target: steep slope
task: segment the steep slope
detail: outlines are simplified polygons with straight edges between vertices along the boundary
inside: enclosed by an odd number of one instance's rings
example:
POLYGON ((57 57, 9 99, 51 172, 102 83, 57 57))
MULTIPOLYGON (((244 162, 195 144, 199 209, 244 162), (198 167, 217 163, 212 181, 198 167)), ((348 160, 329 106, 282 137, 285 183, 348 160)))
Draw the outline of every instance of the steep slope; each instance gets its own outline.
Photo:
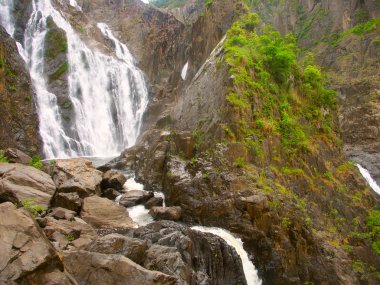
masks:
POLYGON ((0 148, 15 147, 31 155, 39 152, 41 145, 38 133, 38 118, 36 110, 33 91, 30 77, 28 71, 26 70, 25 63, 19 54, 15 42, 7 33, 4 29, 0 26, 0 120, 0 148))

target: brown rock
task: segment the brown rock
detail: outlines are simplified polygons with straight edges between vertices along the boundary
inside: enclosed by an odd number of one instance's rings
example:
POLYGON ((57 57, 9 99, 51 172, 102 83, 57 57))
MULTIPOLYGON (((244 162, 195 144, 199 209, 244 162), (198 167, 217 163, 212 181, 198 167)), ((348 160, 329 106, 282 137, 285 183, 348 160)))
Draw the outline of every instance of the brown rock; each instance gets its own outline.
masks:
POLYGON ((140 266, 122 255, 116 254, 110 254, 108 255, 94 252, 82 251, 65 252, 64 257, 64 263, 65 267, 74 277, 80 284, 105 285, 103 284, 124 285, 172 285, 176 283, 177 278, 155 271, 150 271, 140 266))
POLYGON ((161 197, 153 197, 151 198, 144 204, 147 209, 150 209, 155 206, 159 206, 159 207, 163 206, 163 198, 161 197))
POLYGON ((96 196, 92 196, 84 199, 81 215, 82 219, 97 228, 107 228, 124 229, 128 229, 132 228, 136 225, 129 216, 127 211, 124 207, 120 206, 113 202, 107 199, 96 196))
POLYGON ((46 236, 49 237, 55 232, 59 232, 65 236, 70 235, 76 239, 80 237, 83 238, 87 238, 93 240, 98 236, 95 231, 90 225, 86 223, 80 219, 76 217, 74 221, 62 220, 57 220, 51 217, 47 217, 46 225, 43 230, 44 230, 46 236))
POLYGON ((181 211, 182 213, 181 207, 175 206, 173 207, 152 207, 149 212, 150 215, 156 220, 171 220, 176 221, 180 219, 181 217, 181 211))
POLYGON ((56 193, 53 200, 52 201, 52 206, 65 208, 74 211, 78 213, 80 210, 83 201, 79 196, 77 193, 73 192, 74 193, 56 193))
POLYGON ((30 200, 33 204, 42 206, 48 208, 51 198, 55 191, 55 186, 50 176, 47 174, 33 167, 27 166, 20 164, 0 164, 0 201, 10 201, 14 203, 17 203, 24 200, 30 200))
POLYGON ((75 192, 82 198, 87 197, 95 193, 100 195, 100 184, 102 180, 102 172, 96 170, 90 161, 83 159, 70 159, 68 160, 57 160, 55 165, 53 177, 54 183, 56 184, 58 192, 68 193, 75 192))
POLYGON ((121 195, 121 193, 112 188, 109 188, 103 191, 102 192, 102 197, 103 197, 107 198, 111 200, 115 200, 117 197, 121 195))
POLYGON ((4 151, 4 155, 7 157, 9 162, 12 163, 18 163, 26 165, 30 165, 29 164, 32 159, 32 158, 23 152, 17 149, 13 148, 9 148, 4 151))
POLYGON ((122 196, 119 202, 119 204, 125 207, 131 207, 136 205, 144 203, 155 195, 151 192, 149 192, 141 190, 130 190, 132 191, 128 191, 124 194, 122 196))
POLYGON ((103 179, 101 183, 101 187, 102 189, 113 188, 117 190, 121 190, 123 187, 123 186, 127 180, 123 174, 115 170, 109 170, 103 174, 103 179))
POLYGON ((65 219, 70 221, 74 220, 75 215, 76 217, 76 212, 64 208, 58 207, 53 209, 52 210, 50 214, 49 212, 48 216, 54 217, 56 219, 65 219))

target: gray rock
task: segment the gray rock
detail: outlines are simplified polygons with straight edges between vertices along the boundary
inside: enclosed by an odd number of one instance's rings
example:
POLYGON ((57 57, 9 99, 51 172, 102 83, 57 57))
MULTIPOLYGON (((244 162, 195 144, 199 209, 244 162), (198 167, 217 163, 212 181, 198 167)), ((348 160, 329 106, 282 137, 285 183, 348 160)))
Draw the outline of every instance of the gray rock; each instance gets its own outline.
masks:
POLYGON ((163 198, 161 197, 153 197, 151 198, 144 204, 147 209, 150 209, 155 206, 159 206, 159 207, 163 206, 163 198))
POLYGON ((113 188, 117 190, 121 190, 123 187, 123 186, 127 180, 125 176, 121 173, 115 170, 109 170, 103 174, 103 179, 101 183, 101 187, 102 189, 113 188))
POLYGON ((64 263, 65 267, 73 276, 77 280, 79 284, 104 285, 104 284, 123 285, 171 285, 176 284, 177 278, 165 274, 160 272, 148 270, 140 266, 124 256, 117 254, 103 254, 94 252, 80 251, 64 252, 64 263))
POLYGON ((129 216, 128 211, 124 207, 120 206, 113 202, 107 199, 96 196, 92 196, 84 199, 82 210, 80 216, 84 220, 96 228, 104 228, 125 229, 129 229, 135 227, 135 224, 129 216))
POLYGON ((103 191, 102 192, 102 197, 103 197, 107 198, 111 200, 115 200, 117 197, 121 195, 121 193, 112 188, 109 188, 103 191))
POLYGON ((149 212, 149 216, 150 215, 156 220, 171 220, 176 221, 180 219, 181 218, 181 214, 182 212, 181 207, 175 206, 173 207, 152 207, 149 212))
POLYGON ((26 200, 28 200, 33 204, 42 206, 45 208, 49 207, 51 198, 56 190, 55 186, 50 176, 47 174, 33 167, 27 166, 20 164, 0 164, 0 201, 9 201, 15 203, 26 200))
POLYGON ((139 264, 143 261, 144 255, 148 247, 147 242, 142 240, 129 237, 120 234, 114 233, 103 237, 99 237, 86 247, 86 250, 91 251, 97 252, 105 254, 121 254, 135 262, 139 264))
POLYGON ((4 155, 9 159, 7 160, 11 163, 18 163, 26 165, 30 165, 29 164, 32 159, 31 157, 20 150, 13 148, 9 148, 4 151, 4 155))
POLYGON ((74 220, 75 215, 76 217, 76 212, 64 208, 58 207, 54 208, 53 208, 51 212, 47 215, 53 217, 56 219, 65 219, 70 221, 74 220))
POLYGON ((122 196, 119 202, 119 204, 125 207, 131 207, 136 205, 144 203, 155 195, 151 192, 149 192, 141 190, 130 190, 132 191, 128 191, 124 194, 122 196))

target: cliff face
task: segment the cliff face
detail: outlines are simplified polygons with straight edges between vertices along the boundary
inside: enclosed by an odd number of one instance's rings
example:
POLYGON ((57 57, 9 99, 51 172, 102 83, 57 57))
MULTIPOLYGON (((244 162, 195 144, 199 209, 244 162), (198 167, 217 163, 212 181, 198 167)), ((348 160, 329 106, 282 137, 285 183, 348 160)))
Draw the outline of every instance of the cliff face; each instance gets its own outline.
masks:
POLYGON ((36 111, 35 100, 30 77, 23 60, 19 54, 15 42, 1 26, 0 29, 0 123, 0 148, 15 147, 29 154, 34 154, 39 152, 41 145, 38 133, 38 117, 36 111))

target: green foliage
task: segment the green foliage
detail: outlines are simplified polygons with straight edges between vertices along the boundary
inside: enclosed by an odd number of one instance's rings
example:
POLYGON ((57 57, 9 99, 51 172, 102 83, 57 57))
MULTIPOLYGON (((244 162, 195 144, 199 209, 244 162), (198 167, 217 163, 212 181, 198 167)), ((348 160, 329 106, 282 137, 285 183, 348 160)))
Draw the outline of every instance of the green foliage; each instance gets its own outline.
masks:
POLYGON ((211 7, 213 3, 213 0, 205 0, 205 3, 206 7, 211 7))
POLYGON ((43 164, 41 160, 41 157, 39 155, 35 155, 34 157, 33 155, 31 162, 30 160, 29 165, 36 168, 37 169, 41 170, 43 166, 43 164))
POLYGON ((65 35, 60 33, 55 28, 54 30, 53 25, 49 20, 48 23, 48 27, 49 29, 45 37, 45 48, 44 52, 46 57, 52 59, 56 58, 59 54, 68 52, 67 51, 68 47, 67 39, 65 35))
POLYGON ((7 163, 9 162, 7 157, 4 155, 4 151, 2 150, 0 150, 0 163, 7 163))
POLYGON ((30 102, 31 100, 30 96, 25 96, 24 99, 25 102, 30 102))
POLYGON ((67 233, 69 234, 65 235, 66 240, 70 241, 70 242, 74 240, 75 238, 71 233, 67 233))
POLYGON ((193 131, 193 135, 195 139, 195 147, 197 148, 202 144, 203 140, 202 134, 200 130, 198 129, 197 129, 193 131))
POLYGON ((376 31, 380 31, 380 18, 374 18, 364 23, 358 24, 349 30, 348 32, 356 35, 361 36, 368 33, 376 31))
POLYGON ((66 62, 62 65, 61 65, 59 69, 49 76, 49 82, 51 82, 58 79, 60 76, 67 72, 68 68, 68 63, 66 62))
MULTIPOLYGON (((245 123, 240 125, 240 130, 232 129, 236 138, 245 138, 254 135, 258 138, 258 143, 269 136, 276 135, 280 137, 282 145, 287 153, 291 154, 309 150, 311 141, 310 136, 322 134, 331 142, 334 136, 332 114, 328 111, 336 108, 336 93, 331 90, 324 88, 325 80, 321 69, 314 63, 312 54, 308 56, 303 67, 297 60, 298 50, 296 46, 294 36, 290 34, 284 37, 270 27, 264 26, 260 35, 255 31, 260 18, 255 14, 248 14, 240 20, 234 23, 228 32, 224 47, 226 52, 225 61, 230 67, 230 73, 234 83, 234 88, 227 96, 227 101, 239 111, 245 123)), ((259 146, 256 141, 255 147, 259 146)))
POLYGON ((367 225, 370 230, 370 235, 372 239, 372 247, 378 255, 379 253, 380 255, 380 211, 378 210, 372 210, 367 218, 367 225))
POLYGON ((244 158, 243 157, 240 157, 236 158, 236 159, 234 163, 234 166, 238 168, 244 168, 246 164, 246 162, 244 158))
POLYGON ((186 0, 151 0, 150 3, 157 7, 162 8, 175 8, 183 6, 186 4, 186 0))
POLYGON ((35 204, 34 203, 34 202, 28 199, 26 199, 20 202, 22 207, 27 210, 34 216, 36 216, 46 210, 43 206, 35 204))

